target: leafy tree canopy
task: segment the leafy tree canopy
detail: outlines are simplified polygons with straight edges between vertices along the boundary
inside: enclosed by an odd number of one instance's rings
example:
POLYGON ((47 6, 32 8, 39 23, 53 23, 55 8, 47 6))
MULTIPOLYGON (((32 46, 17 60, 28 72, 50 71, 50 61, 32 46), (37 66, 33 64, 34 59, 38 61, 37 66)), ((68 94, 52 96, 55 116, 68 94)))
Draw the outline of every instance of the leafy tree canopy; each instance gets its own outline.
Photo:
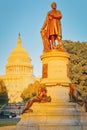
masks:
POLYGON ((81 91, 87 95, 87 42, 78 42, 80 41, 75 42, 68 40, 64 40, 63 43, 65 48, 68 53, 70 53, 70 59, 69 70, 70 74, 69 75, 72 82, 72 83, 76 84, 77 87, 80 88, 81 91), (84 88, 85 86, 85 90, 84 88), (85 92, 86 90, 86 94, 85 92))
POLYGON ((5 84, 3 80, 0 80, 0 104, 8 103, 8 95, 7 90, 5 84))
POLYGON ((27 88, 25 89, 24 90, 21 95, 21 96, 23 100, 24 101, 25 101, 29 100, 32 96, 36 96, 38 92, 38 87, 39 89, 40 85, 39 81, 35 81, 33 84, 29 84, 27 88))

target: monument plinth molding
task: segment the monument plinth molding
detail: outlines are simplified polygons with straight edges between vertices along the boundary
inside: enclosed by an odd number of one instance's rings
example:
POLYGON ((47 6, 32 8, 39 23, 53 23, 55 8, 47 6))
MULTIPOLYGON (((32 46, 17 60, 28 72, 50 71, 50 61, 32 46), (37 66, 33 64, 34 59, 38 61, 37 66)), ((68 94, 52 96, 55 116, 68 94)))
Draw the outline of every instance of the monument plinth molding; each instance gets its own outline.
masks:
POLYGON ((54 85, 58 84, 65 85, 70 83, 69 76, 68 78, 69 72, 69 67, 68 69, 69 59, 70 55, 66 52, 59 51, 56 49, 54 49, 48 52, 43 53, 40 57, 42 61, 42 74, 41 83, 44 83, 48 85, 54 85))

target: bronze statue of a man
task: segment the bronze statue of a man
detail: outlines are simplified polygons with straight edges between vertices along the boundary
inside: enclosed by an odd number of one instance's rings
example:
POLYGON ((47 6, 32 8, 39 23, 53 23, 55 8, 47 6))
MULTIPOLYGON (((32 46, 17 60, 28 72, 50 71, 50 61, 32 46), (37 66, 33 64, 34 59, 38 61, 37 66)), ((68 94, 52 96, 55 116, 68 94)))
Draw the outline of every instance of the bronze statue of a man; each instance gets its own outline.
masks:
POLYGON ((43 36, 42 38, 45 45, 43 46, 47 45, 46 46, 48 45, 48 48, 44 48, 48 50, 49 46, 51 50, 52 49, 55 49, 56 47, 55 40, 57 40, 59 44, 59 47, 63 46, 62 45, 61 38, 62 40, 62 34, 61 25, 61 21, 60 21, 62 17, 62 15, 60 11, 55 9, 58 7, 56 6, 58 5, 54 2, 51 4, 52 10, 48 12, 44 23, 41 29, 41 37, 44 31, 45 32, 45 38, 48 38, 48 42, 46 44, 46 40, 45 43, 43 38, 44 38, 43 36))

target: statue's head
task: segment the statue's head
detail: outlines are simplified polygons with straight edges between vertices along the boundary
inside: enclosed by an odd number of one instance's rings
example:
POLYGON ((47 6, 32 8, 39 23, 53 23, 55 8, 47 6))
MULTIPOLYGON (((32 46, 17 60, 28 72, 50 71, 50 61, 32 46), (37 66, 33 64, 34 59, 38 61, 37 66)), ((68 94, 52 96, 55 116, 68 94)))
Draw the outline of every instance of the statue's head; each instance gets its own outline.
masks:
POLYGON ((51 4, 51 8, 54 9, 56 9, 57 5, 56 2, 52 2, 51 4))

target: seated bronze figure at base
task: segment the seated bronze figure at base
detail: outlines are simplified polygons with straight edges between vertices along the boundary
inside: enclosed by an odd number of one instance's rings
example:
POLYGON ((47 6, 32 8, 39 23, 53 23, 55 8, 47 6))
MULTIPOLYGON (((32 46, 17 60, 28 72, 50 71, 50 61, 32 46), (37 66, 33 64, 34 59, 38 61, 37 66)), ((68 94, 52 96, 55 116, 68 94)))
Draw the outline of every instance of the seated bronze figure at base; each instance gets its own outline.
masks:
POLYGON ((27 102, 23 111, 22 114, 25 113, 30 110, 31 112, 34 111, 29 108, 33 105, 34 102, 42 103, 41 102, 45 103, 43 102, 51 102, 51 97, 49 96, 47 96, 47 91, 45 85, 44 84, 42 85, 41 86, 38 91, 38 95, 33 97, 34 98, 32 98, 27 102))

